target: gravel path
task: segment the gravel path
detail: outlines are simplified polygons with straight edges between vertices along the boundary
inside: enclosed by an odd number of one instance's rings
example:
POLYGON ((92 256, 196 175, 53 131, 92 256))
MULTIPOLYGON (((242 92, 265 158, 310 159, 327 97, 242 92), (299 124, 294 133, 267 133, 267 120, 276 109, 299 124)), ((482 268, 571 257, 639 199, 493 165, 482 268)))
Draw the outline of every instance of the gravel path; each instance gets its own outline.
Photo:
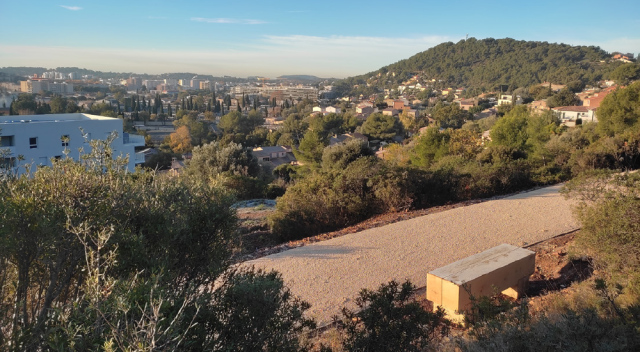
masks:
POLYGON ((418 287, 425 286, 427 272, 450 263, 503 243, 525 246, 580 228, 572 216, 570 202, 566 201, 558 192, 561 186, 552 186, 498 200, 494 200, 428 215, 300 247, 243 263, 279 271, 294 294, 311 303, 310 316, 316 318, 320 326, 330 322, 333 315, 338 314, 343 306, 353 307, 353 300, 362 288, 376 289, 379 285, 394 279, 403 281, 408 278, 418 287))

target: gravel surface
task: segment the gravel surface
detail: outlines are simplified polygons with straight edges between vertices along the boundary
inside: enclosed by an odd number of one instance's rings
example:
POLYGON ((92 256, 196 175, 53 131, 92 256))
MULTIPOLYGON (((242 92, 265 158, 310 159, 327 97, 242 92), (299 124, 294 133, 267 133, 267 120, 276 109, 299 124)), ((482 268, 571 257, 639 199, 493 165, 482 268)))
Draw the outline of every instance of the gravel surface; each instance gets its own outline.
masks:
POLYGON ((579 228, 579 224, 572 216, 570 203, 559 194, 560 184, 509 197, 453 209, 347 235, 289 250, 247 262, 243 264, 279 271, 294 294, 313 304, 307 315, 317 319, 320 326, 331 322, 331 317, 339 313, 343 305, 353 309, 353 300, 362 288, 375 289, 380 285, 393 279, 403 281, 408 278, 418 287, 425 286, 427 272, 503 243, 519 246, 526 246, 579 228))

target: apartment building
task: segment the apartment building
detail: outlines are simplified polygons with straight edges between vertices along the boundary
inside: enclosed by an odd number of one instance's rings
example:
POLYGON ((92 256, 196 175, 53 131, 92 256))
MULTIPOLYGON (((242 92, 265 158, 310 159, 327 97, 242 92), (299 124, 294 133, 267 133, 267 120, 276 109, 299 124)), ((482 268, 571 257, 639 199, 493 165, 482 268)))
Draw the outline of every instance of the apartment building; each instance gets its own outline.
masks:
POLYGON ((73 84, 64 82, 54 82, 46 80, 29 80, 25 81, 20 81, 20 88, 21 92, 28 93, 38 93, 42 91, 49 91, 55 94, 70 94, 74 93, 74 88, 73 84))
POLYGON ((141 147, 145 145, 143 136, 127 134, 123 132, 122 120, 118 119, 81 113, 71 114, 28 115, 12 116, 0 116, 0 148, 6 151, 9 155, 4 155, 0 163, 14 167, 20 174, 25 171, 18 163, 32 163, 36 165, 51 165, 51 158, 63 158, 65 148, 69 151, 68 156, 77 160, 79 156, 78 148, 84 148, 85 152, 89 152, 90 148, 81 131, 83 129, 88 140, 95 139, 106 139, 114 130, 118 135, 112 144, 114 158, 121 155, 129 155, 128 169, 133 172, 135 165, 144 163, 144 155, 135 153, 135 147, 141 147), (24 161, 19 162, 16 158, 20 155, 24 156, 24 161))

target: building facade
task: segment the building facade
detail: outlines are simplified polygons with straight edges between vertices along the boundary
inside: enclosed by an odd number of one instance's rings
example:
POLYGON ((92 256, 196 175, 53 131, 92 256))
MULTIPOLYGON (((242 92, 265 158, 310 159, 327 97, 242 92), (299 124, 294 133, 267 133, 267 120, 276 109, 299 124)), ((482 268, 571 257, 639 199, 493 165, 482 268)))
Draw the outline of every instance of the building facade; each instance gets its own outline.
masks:
POLYGON ((69 151, 68 156, 78 161, 79 155, 78 148, 83 148, 85 152, 89 152, 90 146, 87 140, 96 139, 105 139, 113 132, 117 132, 117 138, 112 142, 113 156, 129 155, 129 162, 128 169, 133 172, 135 165, 144 163, 144 155, 135 153, 135 147, 145 146, 144 136, 123 133, 123 125, 121 119, 79 113, 70 114, 27 115, 13 116, 0 116, 0 148, 6 151, 8 155, 3 155, 2 163, 12 165, 20 173, 25 171, 20 165, 31 162, 35 165, 51 165, 51 158, 63 158, 65 149, 69 151), (19 162, 16 158, 20 155, 24 156, 24 161, 19 162), (81 131, 81 127, 84 131, 85 137, 81 131))

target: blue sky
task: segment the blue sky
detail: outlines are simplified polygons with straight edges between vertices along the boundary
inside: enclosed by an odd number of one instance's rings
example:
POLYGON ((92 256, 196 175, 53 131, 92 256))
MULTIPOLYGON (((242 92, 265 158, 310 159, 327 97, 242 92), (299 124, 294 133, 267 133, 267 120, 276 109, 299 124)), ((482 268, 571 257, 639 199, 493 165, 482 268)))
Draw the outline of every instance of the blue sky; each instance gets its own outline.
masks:
POLYGON ((147 73, 184 72, 245 77, 255 75, 273 77, 284 74, 311 74, 323 77, 343 77, 365 73, 402 59, 446 41, 456 42, 468 35, 479 39, 489 37, 560 42, 576 45, 597 45, 608 51, 640 52, 640 2, 623 0, 614 2, 592 1, 542 1, 530 2, 508 1, 503 2, 455 1, 301 1, 166 1, 0 0, 0 11, 4 32, 0 37, 0 66, 76 66, 96 70, 147 73))

